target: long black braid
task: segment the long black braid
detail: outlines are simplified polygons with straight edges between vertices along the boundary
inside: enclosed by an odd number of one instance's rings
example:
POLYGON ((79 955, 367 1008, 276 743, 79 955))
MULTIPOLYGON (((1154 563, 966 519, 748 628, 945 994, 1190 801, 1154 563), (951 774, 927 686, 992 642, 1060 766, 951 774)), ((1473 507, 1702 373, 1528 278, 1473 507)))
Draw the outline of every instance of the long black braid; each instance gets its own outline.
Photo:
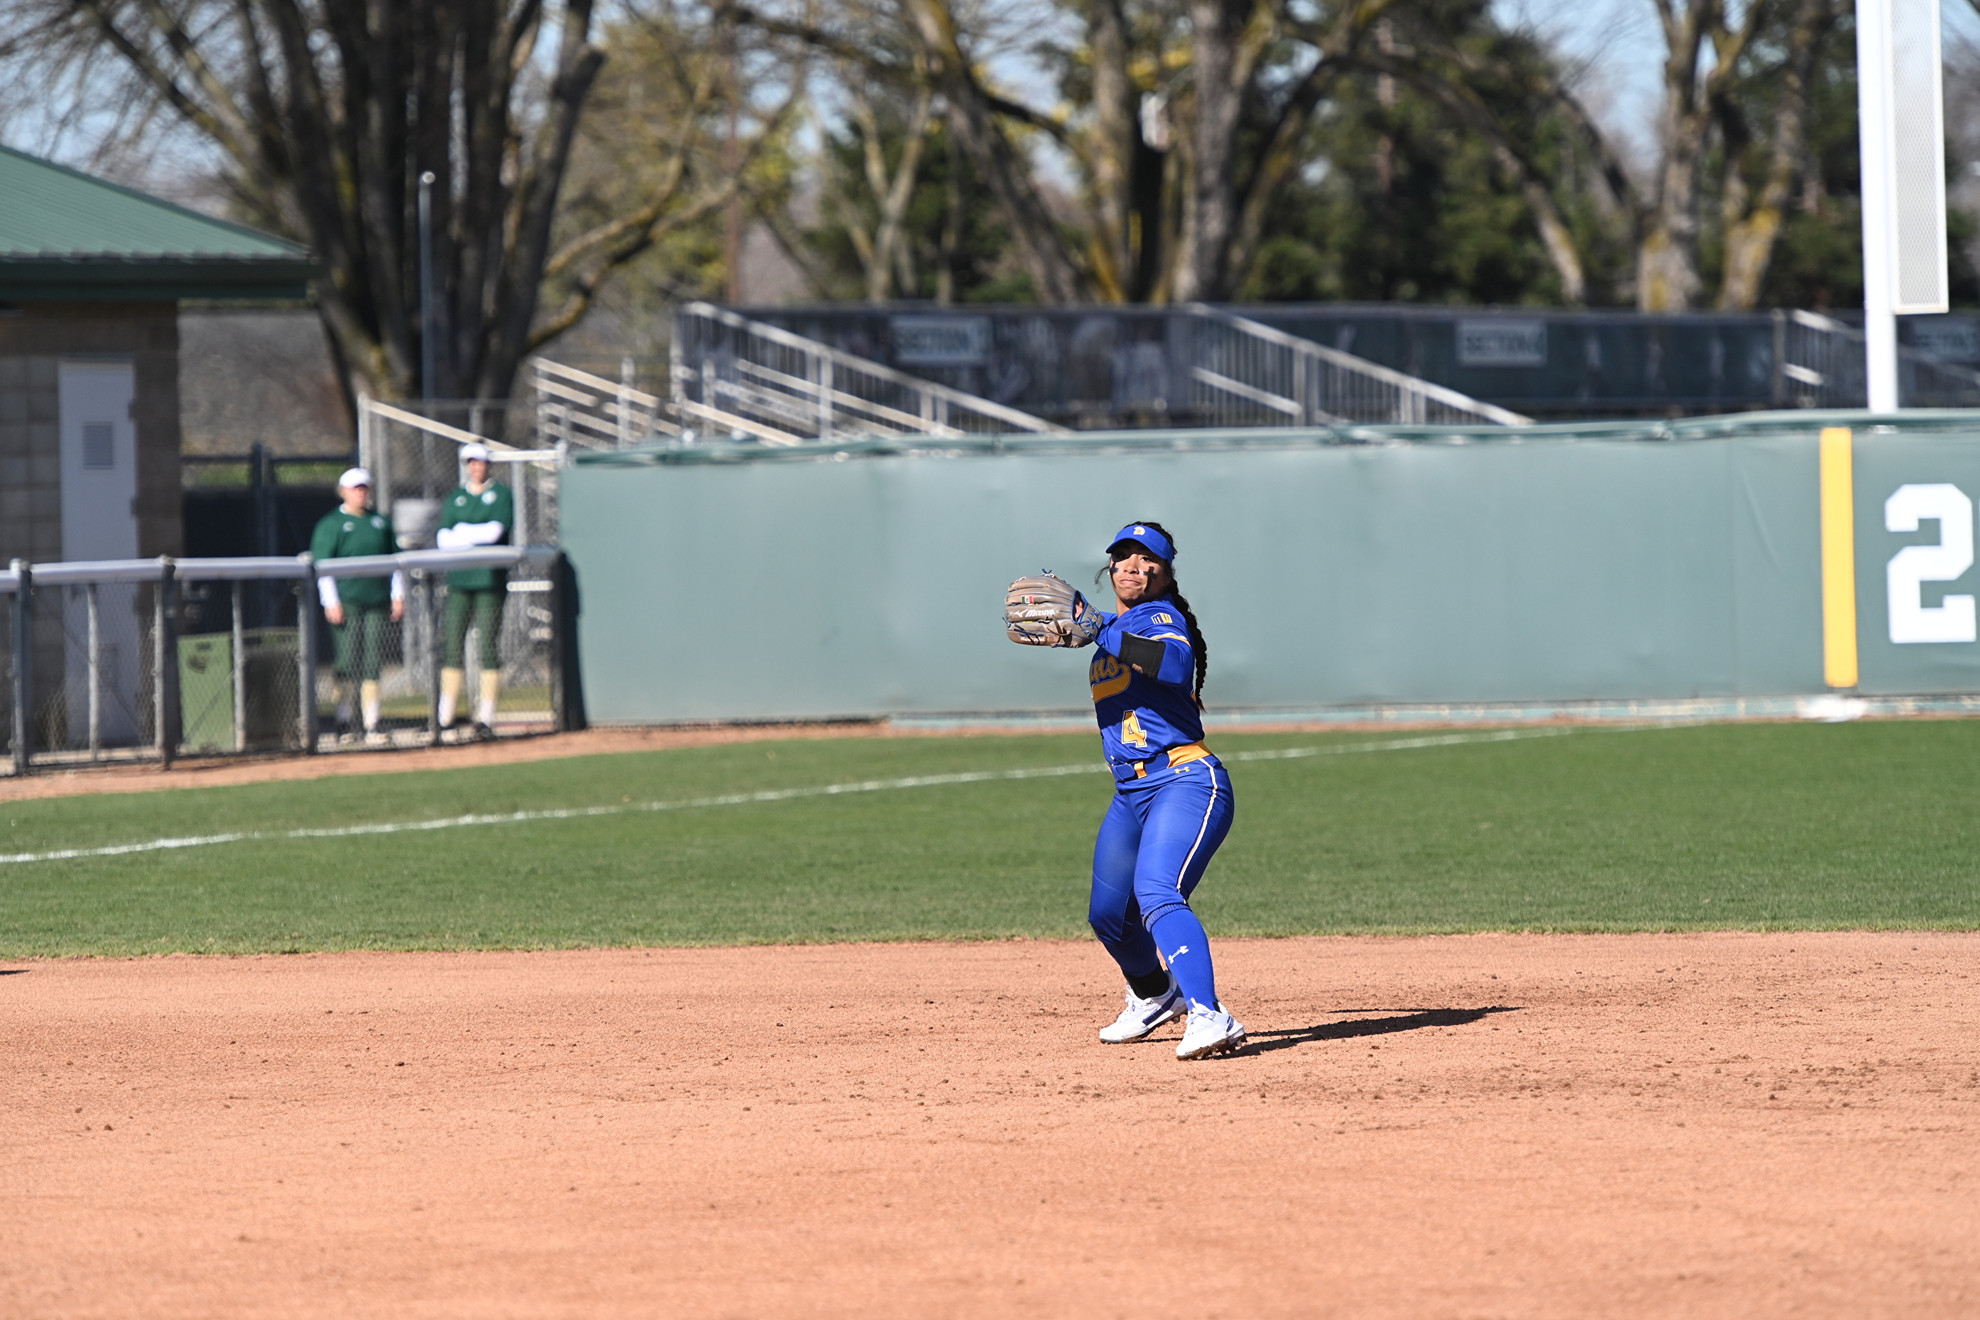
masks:
MULTIPOLYGON (((1173 560, 1168 565, 1171 576, 1171 582, 1162 597, 1174 603, 1183 616, 1186 623, 1195 661, 1195 675, 1192 697, 1201 710, 1202 704, 1201 692, 1207 677, 1207 643, 1191 607, 1179 590, 1175 578, 1173 560)), ((1137 524, 1154 530, 1175 546, 1175 539, 1161 523, 1141 518, 1137 524)), ((1103 572, 1111 572, 1111 567, 1103 572)))

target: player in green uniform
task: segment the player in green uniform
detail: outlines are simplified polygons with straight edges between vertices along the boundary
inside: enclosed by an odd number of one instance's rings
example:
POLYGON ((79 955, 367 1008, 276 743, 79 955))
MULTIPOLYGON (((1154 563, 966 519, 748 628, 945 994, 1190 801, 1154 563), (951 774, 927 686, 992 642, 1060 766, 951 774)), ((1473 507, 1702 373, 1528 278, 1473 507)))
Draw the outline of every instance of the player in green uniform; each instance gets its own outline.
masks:
MULTIPOLYGON (((379 684, 387 616, 395 624, 404 617, 405 575, 395 571, 388 582, 383 578, 318 578, 319 595, 325 616, 335 631, 339 732, 347 735, 351 721, 350 683, 358 684, 364 732, 368 743, 386 740, 378 727, 381 704, 379 684)), ((364 468, 347 469, 337 483, 342 505, 319 520, 311 539, 311 555, 319 562, 337 558, 398 553, 398 545, 390 519, 367 508, 372 478, 364 468)))
MULTIPOLYGON (((465 678, 465 641, 471 623, 478 633, 479 701, 471 733, 477 738, 492 738, 500 675, 499 628, 507 591, 507 570, 490 568, 449 572, 445 625, 445 652, 438 719, 442 731, 453 725, 465 678)), ((468 444, 461 452, 468 480, 449 493, 443 502, 435 544, 441 549, 462 549, 510 544, 514 518, 514 499, 511 487, 492 480, 489 450, 481 444, 468 444)))

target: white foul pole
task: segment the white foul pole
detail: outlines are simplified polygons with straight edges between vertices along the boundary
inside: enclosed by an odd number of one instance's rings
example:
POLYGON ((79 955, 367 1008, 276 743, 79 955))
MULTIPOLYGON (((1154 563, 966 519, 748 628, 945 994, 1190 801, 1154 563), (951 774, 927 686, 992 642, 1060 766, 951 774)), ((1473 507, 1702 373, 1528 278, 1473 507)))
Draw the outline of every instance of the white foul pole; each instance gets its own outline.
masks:
POLYGON ((1891 0, 1856 0, 1856 20, 1861 178, 1861 207, 1866 339, 1867 405, 1872 412, 1892 412, 1898 408, 1895 316, 1892 297, 1892 122, 1891 0))
POLYGON ((1940 0, 1856 0, 1868 408, 1878 413, 1898 408, 1897 314, 1945 312, 1948 305, 1940 0))

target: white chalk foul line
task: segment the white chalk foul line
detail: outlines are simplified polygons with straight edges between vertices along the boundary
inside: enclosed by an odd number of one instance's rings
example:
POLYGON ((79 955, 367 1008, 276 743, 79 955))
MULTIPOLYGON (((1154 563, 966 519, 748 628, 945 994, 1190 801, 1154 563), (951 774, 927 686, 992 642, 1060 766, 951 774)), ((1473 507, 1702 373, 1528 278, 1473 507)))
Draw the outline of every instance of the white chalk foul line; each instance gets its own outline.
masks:
POLYGON ((1550 727, 1537 729, 1510 729, 1483 733, 1434 735, 1386 740, 1379 742, 1251 751, 1219 755, 1218 760, 1239 762, 1289 759, 1368 752, 1406 750, 1480 743, 1495 743, 1558 736, 1577 731, 1566 727, 1550 727))
MULTIPOLYGON (((583 819, 780 802, 809 798, 989 782, 1048 778, 1105 772, 1105 763, 1084 762, 1059 766, 961 772, 871 780, 653 802, 471 814, 433 819, 273 831, 248 831, 159 838, 120 844, 0 855, 0 866, 119 856, 256 841, 289 841, 387 835, 479 826, 583 819)), ((1224 762, 1264 761, 1502 742, 1556 736, 1574 731, 1565 727, 1401 738, 1375 742, 1248 751, 1219 755, 1224 762)))

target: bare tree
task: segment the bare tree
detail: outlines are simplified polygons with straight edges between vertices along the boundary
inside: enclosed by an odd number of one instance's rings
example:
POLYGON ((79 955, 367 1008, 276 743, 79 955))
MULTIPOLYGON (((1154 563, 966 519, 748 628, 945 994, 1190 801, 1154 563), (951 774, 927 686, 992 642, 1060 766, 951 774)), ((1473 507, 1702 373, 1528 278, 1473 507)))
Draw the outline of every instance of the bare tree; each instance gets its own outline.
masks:
POLYGON ((1724 268, 1715 302, 1719 308, 1737 310, 1755 307, 1798 178, 1810 167, 1806 149, 1812 89, 1820 47, 1840 15, 1840 0, 1798 0, 1784 35, 1786 51, 1779 68, 1780 87, 1766 128, 1756 145, 1752 123, 1753 107, 1731 96, 1721 99, 1716 111, 1725 152, 1720 199, 1725 249, 1724 268), (1745 176, 1750 145, 1760 146, 1759 186, 1751 186, 1745 176))
POLYGON ((1016 256, 1043 300, 1061 302, 1084 296, 1126 301, 1229 297, 1255 252, 1269 199, 1301 162, 1300 139, 1329 86, 1375 22, 1397 0, 1327 0, 1317 7, 1280 0, 1088 0, 1077 8, 1082 43, 1050 53, 1071 85, 1066 111, 1037 107, 987 83, 977 34, 955 0, 878 0, 838 6, 828 15, 789 11, 766 1, 738 12, 768 30, 795 35, 904 90, 930 83, 943 100, 948 130, 1010 227, 1016 256), (1053 202, 1022 142, 1021 134, 1042 134, 1073 162, 1085 186, 1082 196, 1053 202), (1068 236, 1073 211, 1085 242, 1068 236), (911 44, 913 60, 899 56, 900 38, 911 44))
MULTIPOLYGON (((690 0, 643 0, 605 28, 604 37, 613 57, 589 98, 572 157, 552 250, 544 265, 546 305, 531 335, 532 348, 570 330, 593 308, 608 282, 653 255, 670 269, 653 272, 672 294, 707 275, 700 239, 720 214, 752 192, 770 189, 784 168, 786 140, 805 97, 809 69, 782 47, 744 41, 724 9, 708 9, 690 0)), ((731 244, 716 258, 724 267, 735 257, 731 244)))
POLYGON ((400 4, 349 0, 13 0, 16 19, 38 39, 15 56, 98 77, 108 49, 122 73, 120 95, 170 109, 215 149, 227 184, 247 217, 307 243, 322 266, 315 296, 346 383, 387 398, 506 396, 521 359, 530 348, 561 185, 582 107, 605 56, 590 42, 594 0, 400 4), (420 380, 418 181, 429 171, 438 302, 433 380, 420 380))
MULTIPOLYGON (((1587 182, 1548 160, 1538 139, 1543 126, 1561 119, 1562 83, 1560 65, 1532 37, 1484 28, 1429 2, 1393 8, 1378 30, 1378 41, 1356 52, 1357 65, 1411 87, 1439 106, 1450 123, 1488 142, 1501 170, 1517 186, 1566 302, 1577 306, 1589 300, 1591 285, 1590 262, 1564 206, 1587 182)), ((1577 131, 1582 121, 1570 114, 1564 126, 1577 131)))
MULTIPOLYGON (((1655 168, 1647 187, 1638 188, 1620 167, 1602 174, 1632 222, 1636 252, 1635 301, 1643 311, 1672 311, 1697 306, 1706 296, 1700 258, 1707 165, 1716 146, 1720 155, 1719 206, 1727 254, 1715 303, 1729 309, 1755 305, 1797 178, 1811 167, 1805 154, 1815 66, 1840 12, 1841 0, 1751 0, 1736 14, 1728 0, 1654 0, 1666 44, 1655 168), (1764 102, 1768 120, 1756 171, 1752 115, 1764 102), (1748 181, 1749 169, 1760 175, 1757 188, 1748 181)), ((1611 156, 1591 120, 1582 114, 1589 141, 1611 156)))
POLYGON ((1091 0, 1086 9, 1092 105, 1082 131, 1061 134, 1091 183, 1090 226, 1095 234, 1096 270, 1107 293, 1139 300, 1230 298, 1256 255, 1272 198, 1305 160, 1305 135, 1334 80, 1356 68, 1357 52, 1396 0, 1333 0, 1317 5, 1295 5, 1282 0, 1188 0, 1174 11, 1157 4, 1133 13, 1117 0, 1091 0))
POLYGON ((1362 60, 1413 82, 1490 140, 1523 192, 1569 299, 1592 284, 1589 257, 1562 210, 1570 198, 1588 198, 1613 243, 1634 252, 1631 271, 1607 283, 1650 311, 1683 310, 1707 300, 1701 248, 1713 195, 1726 257, 1713 302, 1726 309, 1755 306, 1797 184, 1808 172, 1807 134, 1816 72, 1844 0, 1750 0, 1738 11, 1729 0, 1654 0, 1665 42, 1655 161, 1646 179, 1638 180, 1574 93, 1561 66, 1536 61, 1521 67, 1449 46, 1430 59, 1390 62, 1366 53, 1362 60), (1512 128, 1553 112, 1582 148, 1569 170, 1548 164, 1512 128))
MULTIPOLYGON (((999 118, 1017 107, 996 96, 984 83, 967 47, 966 39, 950 0, 900 0, 902 12, 933 80, 947 102, 949 129, 1010 222, 1021 263, 1046 302, 1071 302, 1088 287, 1084 274, 1048 206, 1031 168, 999 118)), ((1048 122, 1046 117, 1020 110, 1019 119, 1029 122, 1048 122)))
MULTIPOLYGON (((1034 48, 1058 77, 1058 101, 1050 108, 992 84, 985 5, 957 0, 853 0, 818 10, 807 0, 752 0, 745 21, 801 38, 894 90, 896 103, 912 106, 933 89, 947 135, 1010 228, 1013 254, 1042 299, 1144 301, 1231 297, 1255 263, 1282 189, 1323 147, 1324 111, 1344 79, 1385 77, 1427 96, 1456 130, 1482 138, 1521 201, 1567 302, 1629 298, 1647 310, 1671 310, 1714 300, 1701 248, 1723 236, 1727 260, 1714 299, 1725 307, 1753 305, 1807 162, 1811 89, 1843 0, 1655 0, 1665 42, 1656 167, 1638 180, 1572 92, 1573 71, 1534 36, 1501 29, 1482 0, 1037 0, 1060 23, 1042 24, 1034 48), (1067 197, 1043 181, 1026 139, 1048 141, 1072 166, 1080 191, 1067 197)), ((906 177, 868 165, 866 209, 901 196, 906 177)), ((861 235, 871 297, 883 296, 873 274, 879 228, 861 235)))
POLYGON ((1664 93, 1657 129, 1659 160, 1649 194, 1642 202, 1643 232, 1637 248, 1637 304, 1646 311, 1680 310, 1696 304, 1701 288, 1698 260, 1701 174, 1716 105, 1731 95, 1745 49, 1769 13, 1769 0, 1749 0, 1743 19, 1733 23, 1725 0, 1654 0, 1667 45, 1662 70, 1664 93), (1708 45, 1713 57, 1708 67, 1704 57, 1708 45))
POLYGON ((912 251, 905 238, 905 220, 931 126, 934 93, 925 80, 916 85, 906 121, 899 135, 898 159, 890 165, 886 153, 887 135, 863 82, 856 73, 846 81, 861 144, 861 162, 865 186, 875 202, 876 215, 871 226, 864 225, 855 205, 844 206, 846 229, 866 271, 866 298, 872 302, 885 302, 896 288, 911 293, 916 285, 912 251))

